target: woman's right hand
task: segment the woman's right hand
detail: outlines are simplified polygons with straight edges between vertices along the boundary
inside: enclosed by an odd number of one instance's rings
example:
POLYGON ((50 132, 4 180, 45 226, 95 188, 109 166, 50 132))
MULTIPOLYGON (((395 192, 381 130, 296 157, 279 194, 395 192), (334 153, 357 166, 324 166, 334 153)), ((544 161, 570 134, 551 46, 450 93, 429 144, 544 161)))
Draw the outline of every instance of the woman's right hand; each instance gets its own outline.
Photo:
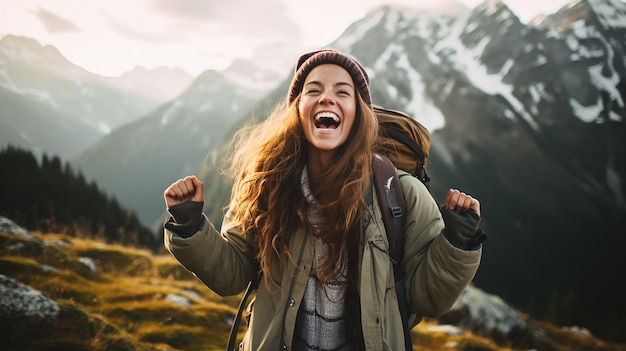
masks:
POLYGON ((168 208, 178 204, 190 201, 200 202, 204 202, 204 185, 194 174, 178 180, 169 186, 164 192, 164 197, 165 203, 168 208))

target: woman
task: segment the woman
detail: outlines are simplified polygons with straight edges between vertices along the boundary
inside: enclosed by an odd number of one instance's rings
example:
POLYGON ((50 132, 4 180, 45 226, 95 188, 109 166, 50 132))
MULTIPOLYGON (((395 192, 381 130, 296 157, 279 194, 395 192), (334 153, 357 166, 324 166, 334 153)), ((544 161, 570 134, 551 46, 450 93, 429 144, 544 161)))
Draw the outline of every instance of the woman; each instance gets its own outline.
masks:
MULTIPOLYGON (((372 160, 378 135, 377 119, 372 110, 368 76, 362 66, 350 56, 331 50, 321 50, 301 56, 286 98, 265 121, 240 133, 232 165, 234 181, 229 208, 219 233, 203 214, 203 184, 194 175, 178 180, 164 191, 165 202, 171 217, 165 225, 165 245, 172 254, 210 288, 220 295, 234 295, 244 290, 249 281, 261 278, 248 330, 241 345, 242 350, 399 350, 404 348, 403 328, 394 286, 393 268, 388 253, 388 244, 377 201, 366 201, 372 190, 372 160)), ((449 191, 441 212, 423 184, 413 177, 401 177, 407 205, 403 267, 408 304, 420 315, 436 317, 447 311, 475 275, 481 256, 481 240, 477 236, 480 208, 478 200, 456 190, 449 191)))

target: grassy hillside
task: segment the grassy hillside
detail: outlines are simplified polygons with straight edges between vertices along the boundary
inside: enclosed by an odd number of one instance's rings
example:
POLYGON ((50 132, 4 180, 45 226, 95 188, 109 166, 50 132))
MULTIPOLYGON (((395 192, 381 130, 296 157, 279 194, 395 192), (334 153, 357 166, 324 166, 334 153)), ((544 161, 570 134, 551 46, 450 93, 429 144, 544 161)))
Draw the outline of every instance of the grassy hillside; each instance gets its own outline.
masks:
POLYGON ((237 298, 223 299, 213 293, 169 256, 153 256, 147 251, 74 238, 61 234, 35 234, 41 243, 7 234, 0 234, 0 273, 28 285, 59 304, 60 312, 53 318, 36 315, 0 315, 1 324, 8 327, 0 328, 0 349, 43 350, 59 349, 74 350, 200 350, 222 349, 226 342, 237 298), (95 263, 95 271, 90 269, 89 262, 95 263))
MULTIPOLYGON (((7 290, 6 284, 0 288, 0 349, 5 350, 187 350, 224 350, 234 312, 240 296, 221 298, 209 290, 168 254, 156 255, 146 250, 105 243, 97 240, 76 238, 60 233, 46 233, 34 232, 31 236, 5 233, 0 227, 0 276, 4 281, 12 279, 37 291, 58 305, 57 313, 48 313, 38 304, 24 302, 22 306, 12 307, 22 298, 7 290)), ((413 330, 416 351, 436 350, 497 351, 508 349, 498 347, 491 341, 454 328, 438 325, 436 321, 424 321, 413 330)), ((579 349, 592 350, 610 350, 603 343, 593 343, 579 349)), ((34 291, 24 295, 31 298, 38 294, 34 291)), ((562 341, 564 346, 571 343, 570 339, 562 341)), ((558 328, 554 328, 554 334, 558 335, 558 328)))

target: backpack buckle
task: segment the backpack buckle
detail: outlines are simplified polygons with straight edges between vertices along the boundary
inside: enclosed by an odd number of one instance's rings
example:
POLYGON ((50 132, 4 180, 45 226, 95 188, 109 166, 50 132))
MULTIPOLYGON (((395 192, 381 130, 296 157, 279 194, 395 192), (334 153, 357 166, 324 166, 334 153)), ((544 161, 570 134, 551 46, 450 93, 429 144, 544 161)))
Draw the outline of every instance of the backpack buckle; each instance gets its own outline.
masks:
POLYGON ((394 218, 398 218, 402 216, 402 210, 396 196, 396 192, 391 186, 392 180, 393 182, 394 177, 389 177, 384 186, 387 200, 389 207, 394 218))

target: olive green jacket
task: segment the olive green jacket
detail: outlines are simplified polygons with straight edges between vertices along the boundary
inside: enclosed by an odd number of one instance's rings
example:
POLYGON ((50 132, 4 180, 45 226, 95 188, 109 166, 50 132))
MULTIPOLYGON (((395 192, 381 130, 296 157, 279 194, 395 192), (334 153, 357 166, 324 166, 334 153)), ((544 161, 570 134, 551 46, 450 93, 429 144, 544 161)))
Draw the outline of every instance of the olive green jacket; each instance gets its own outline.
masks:
MULTIPOLYGON (((404 279, 408 303, 419 315, 436 317, 449 310, 465 287, 471 282, 478 268, 483 248, 470 251, 462 250, 455 247, 441 234, 444 224, 436 202, 422 183, 417 178, 406 176, 401 178, 407 205, 407 219, 405 228, 404 279)), ((297 315, 311 269, 314 247, 309 228, 303 227, 295 231, 288 242, 292 259, 286 259, 271 268, 274 280, 271 286, 261 283, 257 292, 250 323, 242 345, 244 350, 291 350, 297 315)), ((394 286, 393 266, 387 253, 388 243, 379 207, 374 195, 370 219, 365 226, 364 237, 361 241, 360 290, 362 325, 366 350, 401 350, 404 346, 403 328, 394 286)), ((241 293, 251 279, 256 279, 259 266, 252 248, 239 228, 234 227, 226 213, 220 234, 206 218, 204 227, 189 238, 183 238, 168 230, 165 233, 165 246, 180 262, 216 293, 223 296, 241 293)))

